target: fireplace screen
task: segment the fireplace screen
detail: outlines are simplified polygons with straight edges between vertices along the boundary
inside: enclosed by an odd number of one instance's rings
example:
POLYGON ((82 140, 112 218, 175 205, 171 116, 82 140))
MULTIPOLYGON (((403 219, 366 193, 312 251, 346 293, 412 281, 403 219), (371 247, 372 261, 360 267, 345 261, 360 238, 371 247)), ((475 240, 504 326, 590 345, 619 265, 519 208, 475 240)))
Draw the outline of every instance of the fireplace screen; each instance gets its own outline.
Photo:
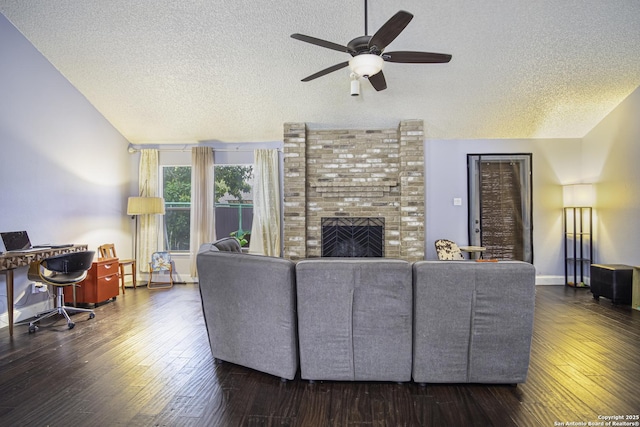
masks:
POLYGON ((366 218, 337 217, 333 218, 322 218, 322 257, 384 257, 384 218, 366 218))

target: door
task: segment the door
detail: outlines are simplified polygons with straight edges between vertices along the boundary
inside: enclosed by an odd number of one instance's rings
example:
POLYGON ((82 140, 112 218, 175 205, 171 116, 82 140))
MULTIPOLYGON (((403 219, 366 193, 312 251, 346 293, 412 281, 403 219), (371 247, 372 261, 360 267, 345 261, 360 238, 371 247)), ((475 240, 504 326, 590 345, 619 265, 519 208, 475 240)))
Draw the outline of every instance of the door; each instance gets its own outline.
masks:
POLYGON ((532 154, 471 154, 467 156, 468 176, 469 210, 469 241, 471 245, 482 246, 486 248, 484 259, 517 260, 533 263, 532 224, 532 154))

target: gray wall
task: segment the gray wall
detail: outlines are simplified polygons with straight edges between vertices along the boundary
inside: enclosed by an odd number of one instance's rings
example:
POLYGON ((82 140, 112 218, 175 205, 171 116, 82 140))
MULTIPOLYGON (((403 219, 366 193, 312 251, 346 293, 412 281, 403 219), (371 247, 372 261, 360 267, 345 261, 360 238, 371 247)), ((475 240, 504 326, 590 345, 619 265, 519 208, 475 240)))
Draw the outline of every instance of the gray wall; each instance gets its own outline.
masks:
POLYGON ((462 245, 468 244, 467 225, 467 180, 466 155, 480 153, 532 153, 533 173, 533 225, 534 263, 536 270, 538 284, 564 284, 562 214, 562 184, 569 183, 577 179, 581 169, 579 165, 581 139, 523 139, 509 140, 500 140, 426 140, 425 145, 426 193, 426 231, 427 259, 437 259, 433 241, 442 238, 452 239, 462 245), (462 205, 454 207, 453 198, 462 198, 462 205))
MULTIPOLYGON (((126 215, 126 198, 130 194, 131 178, 127 141, 4 17, 0 15, 0 134, 0 227, 1 231, 28 230, 33 243, 86 243, 94 251, 100 243, 115 242, 120 256, 131 256, 131 220, 126 215)), ((30 295, 25 267, 15 271, 15 317, 19 320, 41 310, 44 303, 44 294, 30 295)), ((0 327, 6 326, 6 288, 4 275, 0 275, 0 327)))

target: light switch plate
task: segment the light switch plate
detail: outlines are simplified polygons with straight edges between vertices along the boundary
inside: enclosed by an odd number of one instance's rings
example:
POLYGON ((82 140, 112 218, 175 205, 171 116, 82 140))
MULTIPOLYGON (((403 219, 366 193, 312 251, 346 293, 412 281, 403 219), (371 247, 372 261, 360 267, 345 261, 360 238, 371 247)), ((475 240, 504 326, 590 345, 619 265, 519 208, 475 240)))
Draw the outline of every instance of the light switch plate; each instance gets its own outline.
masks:
POLYGON ((460 198, 454 198, 453 201, 453 205, 456 206, 461 206, 462 204, 462 199, 460 198))

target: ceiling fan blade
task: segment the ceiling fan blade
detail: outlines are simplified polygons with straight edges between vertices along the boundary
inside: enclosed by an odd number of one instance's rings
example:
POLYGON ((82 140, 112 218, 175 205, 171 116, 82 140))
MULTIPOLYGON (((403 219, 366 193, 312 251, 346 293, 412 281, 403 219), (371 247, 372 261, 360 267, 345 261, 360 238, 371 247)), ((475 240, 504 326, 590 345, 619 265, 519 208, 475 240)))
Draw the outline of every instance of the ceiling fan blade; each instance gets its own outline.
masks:
POLYGON ((301 80, 304 82, 307 82, 317 78, 338 70, 347 66, 348 66, 349 62, 345 60, 345 62, 340 63, 322 70, 307 77, 301 80))
POLYGON ((345 46, 340 45, 335 43, 313 37, 297 33, 293 33, 291 37, 298 40, 312 44, 330 49, 335 50, 342 52, 349 52, 349 49, 345 46))
POLYGON ((410 51, 398 51, 396 52, 386 52, 381 55, 384 60, 388 62, 405 63, 447 63, 451 60, 452 56, 448 54, 410 51))
POLYGON ((376 90, 376 91, 380 91, 386 89, 387 87, 386 80, 382 71, 368 77, 369 81, 376 90))
POLYGON ((413 18, 411 13, 401 10, 389 19, 372 37, 369 42, 369 48, 374 46, 381 52, 400 34, 413 18))

